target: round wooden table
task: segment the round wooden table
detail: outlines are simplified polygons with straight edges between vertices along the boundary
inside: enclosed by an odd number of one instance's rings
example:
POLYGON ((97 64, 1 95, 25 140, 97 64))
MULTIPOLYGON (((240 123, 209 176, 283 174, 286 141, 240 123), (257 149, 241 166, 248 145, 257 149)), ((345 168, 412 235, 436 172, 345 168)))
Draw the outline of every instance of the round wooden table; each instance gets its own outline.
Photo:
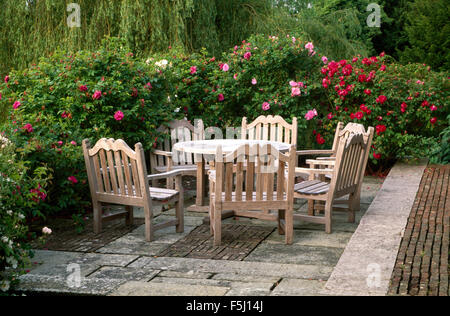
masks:
POLYGON ((191 211, 204 212, 208 212, 208 206, 205 206, 205 190, 206 186, 205 179, 205 156, 216 154, 217 147, 221 145, 223 154, 226 155, 231 153, 244 145, 258 145, 262 147, 269 144, 280 152, 288 152, 292 145, 286 143, 258 140, 246 140, 230 139, 222 140, 217 139, 213 140, 205 140, 182 142, 175 144, 173 148, 174 151, 192 154, 195 154, 195 162, 197 165, 197 191, 196 204, 187 209, 191 211))

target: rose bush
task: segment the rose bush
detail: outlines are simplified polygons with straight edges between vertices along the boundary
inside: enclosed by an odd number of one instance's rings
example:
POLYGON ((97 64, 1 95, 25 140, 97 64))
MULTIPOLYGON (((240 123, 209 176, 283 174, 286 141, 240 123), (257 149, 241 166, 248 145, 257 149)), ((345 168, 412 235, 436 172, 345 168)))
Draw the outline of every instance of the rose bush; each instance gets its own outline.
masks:
POLYGON ((0 101, 1 107, 8 109, 9 116, 2 129, 6 135, 16 146, 16 151, 22 153, 24 161, 30 161, 30 171, 45 165, 50 170, 53 180, 47 189, 47 200, 31 210, 31 216, 43 216, 64 210, 70 213, 83 213, 90 203, 89 190, 81 145, 84 138, 89 138, 93 143, 101 138, 122 138, 131 146, 138 142, 142 143, 148 152, 151 148, 157 135, 155 130, 161 125, 175 118, 177 114, 171 109, 172 105, 168 100, 167 83, 159 73, 151 74, 145 62, 135 58, 118 39, 104 41, 102 48, 96 52, 82 51, 72 54, 58 52, 25 70, 12 72, 0 86, 2 97, 0 101))
POLYGON ((322 84, 329 101, 328 106, 320 109, 321 117, 318 128, 326 139, 330 140, 334 135, 334 130, 337 122, 357 122, 377 128, 372 151, 371 162, 377 164, 380 160, 386 163, 405 156, 422 157, 428 156, 437 143, 437 136, 447 124, 445 118, 449 111, 449 80, 442 74, 433 72, 425 65, 417 64, 401 65, 391 62, 389 57, 382 55, 369 58, 356 57, 352 60, 342 60, 338 62, 331 62, 320 71, 323 75, 322 84))
MULTIPOLYGON (((295 116, 303 117, 310 110, 319 105, 322 92, 319 82, 320 69, 327 57, 319 55, 312 43, 300 39, 293 36, 278 37, 261 35, 251 37, 221 56, 217 57, 211 56, 205 51, 188 56, 174 50, 170 56, 159 56, 150 61, 156 71, 161 71, 172 84, 173 89, 171 98, 178 108, 187 115, 189 119, 202 118, 206 126, 229 127, 240 127, 243 115, 252 120, 261 115, 281 115, 289 121, 295 116)), ((309 122, 301 120, 299 128, 305 133, 300 133, 301 141, 310 144, 312 131, 308 130, 309 122)))

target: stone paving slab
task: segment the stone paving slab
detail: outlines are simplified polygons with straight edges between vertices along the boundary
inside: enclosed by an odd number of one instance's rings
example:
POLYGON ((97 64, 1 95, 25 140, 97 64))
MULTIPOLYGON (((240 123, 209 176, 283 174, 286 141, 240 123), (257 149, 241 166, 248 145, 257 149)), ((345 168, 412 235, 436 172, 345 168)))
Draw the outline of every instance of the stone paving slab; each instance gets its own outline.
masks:
POLYGON ((185 284, 159 283, 128 282, 119 287, 119 288, 110 295, 115 296, 203 296, 224 296, 229 290, 230 288, 213 286, 204 286, 185 284))
POLYGON ((135 269, 124 267, 126 268, 120 267, 115 267, 105 266, 107 267, 102 267, 97 270, 93 273, 89 275, 89 279, 108 279, 130 281, 144 281, 148 282, 157 276, 161 272, 157 270, 144 269, 146 268, 140 269, 135 269))
POLYGON ((285 277, 323 280, 328 278, 332 271, 332 267, 313 265, 285 264, 260 262, 238 261, 227 261, 185 258, 157 258, 141 257, 128 266, 134 268, 141 268, 145 267, 156 270, 186 272, 191 271, 205 273, 232 274, 247 276, 251 276, 278 277, 283 278, 285 277))
POLYGON ((46 275, 29 274, 20 277, 20 284, 16 290, 22 292, 28 292, 49 294, 62 295, 60 294, 75 295, 90 295, 103 296, 107 295, 126 281, 122 279, 92 278, 82 278, 80 281, 80 287, 68 284, 68 280, 66 277, 46 275))
POLYGON ((338 248, 316 247, 296 245, 287 246, 283 244, 278 244, 266 243, 261 245, 246 258, 245 261, 254 262, 266 262, 290 264, 308 265, 327 266, 334 267, 337 263, 344 249, 338 248))
MULTIPOLYGON (((294 230, 294 235, 293 244, 299 246, 323 247, 332 248, 340 248, 344 249, 352 236, 352 233, 344 232, 335 232, 332 234, 326 234, 320 231, 306 230, 299 230, 294 230)), ((284 236, 279 235, 278 232, 273 232, 265 241, 265 243, 276 244, 284 244, 285 240, 284 236)))
POLYGON ((387 293, 398 250, 407 220, 415 199, 423 173, 427 164, 426 160, 414 163, 399 163, 393 168, 373 202, 362 219, 358 228, 352 237, 321 294, 326 295, 355 295, 359 296, 372 295, 386 295, 387 293))
POLYGON ((325 281, 312 280, 298 279, 283 279, 281 282, 274 290, 271 294, 273 296, 318 296, 321 291, 325 285, 325 281))

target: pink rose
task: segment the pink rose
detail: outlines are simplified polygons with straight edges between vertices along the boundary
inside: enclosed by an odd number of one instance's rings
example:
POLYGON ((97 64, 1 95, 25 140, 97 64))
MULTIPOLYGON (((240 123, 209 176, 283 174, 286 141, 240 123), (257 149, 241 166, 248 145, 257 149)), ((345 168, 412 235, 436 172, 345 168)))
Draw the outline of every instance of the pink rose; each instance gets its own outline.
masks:
POLYGON ((328 59, 325 55, 324 57, 323 55, 322 60, 324 64, 328 64, 328 59))
POLYGON ((298 96, 302 95, 301 94, 301 92, 300 88, 296 87, 293 87, 292 90, 291 96, 293 97, 298 96))
POLYGON ((13 105, 13 109, 15 110, 19 108, 21 105, 22 104, 18 101, 16 101, 13 105))
POLYGON ((244 59, 249 60, 250 60, 251 56, 252 56, 251 52, 248 52, 244 54, 244 59))
POLYGON ((193 75, 197 73, 197 67, 196 66, 192 66, 190 69, 191 76, 192 75, 193 75))
POLYGON ((114 119, 117 121, 121 121, 124 117, 124 113, 120 111, 117 111, 114 116, 114 119))
POLYGON ((253 84, 251 85, 256 85, 257 83, 257 82, 256 78, 253 78, 251 82, 253 84))
POLYGON ((95 92, 92 97, 94 100, 98 100, 101 99, 102 95, 102 92, 98 90, 96 91, 95 92))
POLYGON ((75 141, 71 141, 71 143, 73 146, 77 146, 77 143, 75 141))
POLYGON ((437 119, 438 118, 434 117, 430 120, 431 124, 433 124, 433 125, 437 123, 437 119))
POLYGON ((223 94, 219 94, 218 97, 218 101, 220 102, 224 101, 225 98, 223 94))
POLYGON ((224 64, 222 67, 222 69, 224 72, 228 72, 230 68, 228 64, 224 64))
POLYGON ((270 110, 271 106, 270 108, 270 103, 266 102, 265 101, 262 105, 262 107, 263 111, 267 111, 270 110))
POLYGON ((6 83, 8 83, 10 78, 9 76, 5 76, 4 81, 6 83))
POLYGON ((334 117, 333 114, 334 113, 329 113, 327 116, 328 119, 330 120, 334 117))
POLYGON ((63 144, 63 141, 59 141, 56 143, 60 146, 64 145, 63 144))
POLYGON ((431 111, 436 111, 439 109, 433 104, 430 108, 431 111))
POLYGON ((314 50, 314 46, 312 42, 310 42, 306 44, 305 47, 307 49, 311 52, 314 50))
POLYGON ((22 128, 25 129, 28 133, 32 133, 33 132, 33 128, 31 124, 27 124, 22 128))
POLYGON ((308 120, 308 121, 313 119, 314 117, 318 116, 317 110, 315 109, 308 111, 306 115, 305 114, 305 119, 308 120))

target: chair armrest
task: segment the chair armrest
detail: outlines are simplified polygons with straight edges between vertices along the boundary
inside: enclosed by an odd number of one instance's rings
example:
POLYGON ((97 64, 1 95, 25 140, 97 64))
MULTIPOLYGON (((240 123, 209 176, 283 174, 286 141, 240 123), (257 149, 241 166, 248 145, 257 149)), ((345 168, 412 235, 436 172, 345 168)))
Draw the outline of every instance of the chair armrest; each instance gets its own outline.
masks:
POLYGON ((333 166, 337 163, 336 162, 335 160, 317 160, 309 159, 311 160, 306 160, 306 164, 313 165, 329 166, 333 166))
POLYGON ((172 178, 183 175, 183 173, 190 171, 186 169, 177 169, 179 170, 175 170, 159 174, 149 175, 148 174, 147 179, 148 181, 155 180, 159 180, 168 178, 172 178))
POLYGON ((313 155, 329 155, 334 154, 334 151, 332 150, 302 150, 296 152, 297 156, 313 155))
POLYGON ((316 160, 320 160, 325 161, 323 160, 335 161, 336 159, 336 157, 317 157, 316 160))
POLYGON ((160 150, 155 150, 154 149, 153 154, 161 156, 170 157, 172 157, 172 152, 168 152, 160 150))
POLYGON ((300 168, 295 168, 295 173, 298 174, 304 174, 306 173, 312 175, 332 175, 334 171, 333 169, 318 169, 300 168))

